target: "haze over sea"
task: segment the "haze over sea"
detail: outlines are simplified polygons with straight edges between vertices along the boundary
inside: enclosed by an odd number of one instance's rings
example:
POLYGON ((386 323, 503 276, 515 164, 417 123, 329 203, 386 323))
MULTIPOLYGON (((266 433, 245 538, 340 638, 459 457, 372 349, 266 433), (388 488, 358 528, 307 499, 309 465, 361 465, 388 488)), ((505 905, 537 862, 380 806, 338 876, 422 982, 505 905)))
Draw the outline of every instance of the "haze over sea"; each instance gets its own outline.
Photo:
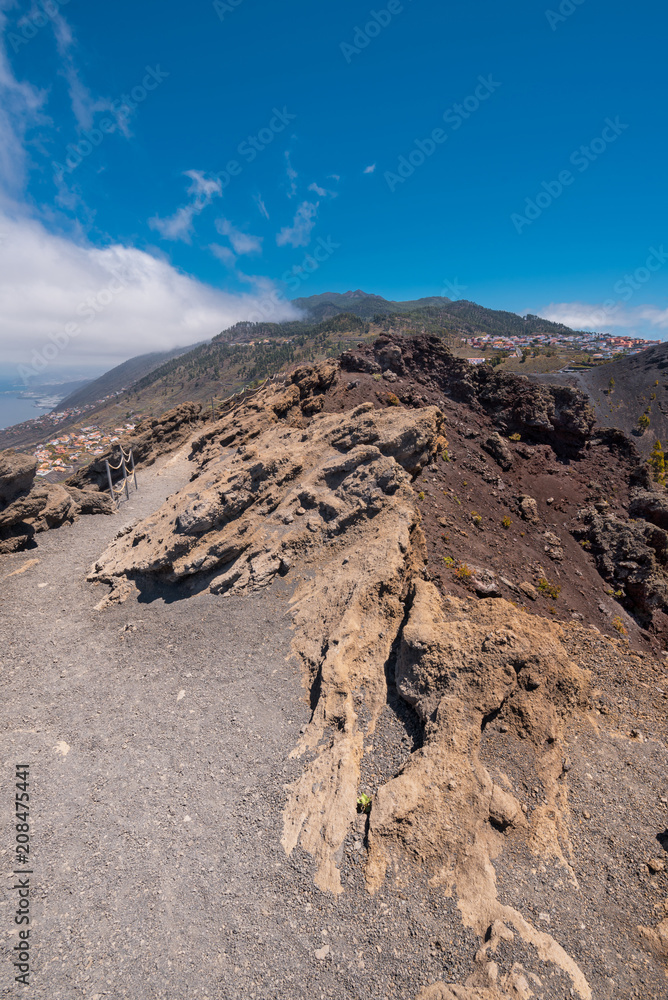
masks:
POLYGON ((0 429, 2 429, 38 416, 46 411, 35 406, 35 400, 21 398, 16 394, 22 390, 0 382, 0 429))

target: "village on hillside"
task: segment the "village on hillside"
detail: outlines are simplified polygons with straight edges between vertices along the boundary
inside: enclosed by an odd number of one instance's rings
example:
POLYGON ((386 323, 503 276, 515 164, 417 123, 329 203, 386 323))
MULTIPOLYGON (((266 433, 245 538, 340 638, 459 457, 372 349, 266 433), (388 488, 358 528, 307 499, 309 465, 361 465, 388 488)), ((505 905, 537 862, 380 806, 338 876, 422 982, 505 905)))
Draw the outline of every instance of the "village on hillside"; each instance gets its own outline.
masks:
POLYGON ((114 429, 112 433, 106 433, 95 426, 84 427, 77 431, 54 438, 35 449, 34 455, 38 462, 37 476, 46 477, 53 473, 61 474, 72 471, 81 465, 91 461, 103 454, 112 445, 120 441, 121 437, 134 430, 135 424, 128 423, 114 429))
MULTIPOLYGON (((464 342, 466 346, 479 351, 491 350, 513 352, 520 358, 524 352, 540 348, 551 348, 589 354, 593 362, 609 361, 619 354, 634 355, 663 341, 626 336, 616 336, 585 332, 580 334, 557 336, 547 334, 497 337, 484 335, 466 338, 464 342)), ((473 363, 482 363, 485 358, 468 358, 473 363)))

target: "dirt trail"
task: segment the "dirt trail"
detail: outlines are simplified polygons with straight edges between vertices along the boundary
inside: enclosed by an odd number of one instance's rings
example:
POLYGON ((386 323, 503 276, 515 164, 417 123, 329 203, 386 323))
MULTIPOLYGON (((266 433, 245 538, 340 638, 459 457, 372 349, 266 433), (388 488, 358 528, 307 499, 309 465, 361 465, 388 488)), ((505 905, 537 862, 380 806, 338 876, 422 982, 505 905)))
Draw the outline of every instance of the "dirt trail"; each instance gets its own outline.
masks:
MULTIPOLYGON (((371 900, 363 887, 360 829, 349 838, 343 870, 347 893, 339 901, 313 888, 314 861, 297 849, 288 859, 280 843, 286 784, 298 777, 302 764, 289 758, 310 715, 296 665, 288 660, 292 635, 287 614, 289 594, 280 584, 256 595, 224 599, 207 594, 169 603, 171 597, 95 610, 104 589, 84 582, 88 568, 121 527, 149 514, 190 478, 184 452, 140 474, 140 489, 115 517, 89 517, 40 537, 37 550, 0 558, 0 664, 4 693, 1 724, 2 775, 0 860, 6 887, 11 886, 13 771, 17 761, 31 763, 32 917, 31 996, 40 1000, 256 998, 415 996, 420 986, 444 976, 443 952, 434 953, 429 940, 443 931, 443 904, 418 884, 389 910, 384 893, 371 900)), ((8 954, 16 942, 15 892, 0 897, 0 997, 21 995, 8 954)), ((400 740, 404 727, 388 706, 380 726, 390 744, 400 740)), ((447 919, 459 937, 463 933, 454 909, 447 919)))

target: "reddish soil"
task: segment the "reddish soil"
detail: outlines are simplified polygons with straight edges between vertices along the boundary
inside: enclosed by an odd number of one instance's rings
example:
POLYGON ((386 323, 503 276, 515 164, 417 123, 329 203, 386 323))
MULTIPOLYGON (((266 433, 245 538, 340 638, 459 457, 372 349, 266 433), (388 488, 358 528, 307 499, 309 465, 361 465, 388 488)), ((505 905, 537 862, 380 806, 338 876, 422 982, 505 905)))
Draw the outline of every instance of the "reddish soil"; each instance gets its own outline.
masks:
MULTIPOLYGON (((512 457, 512 468, 505 472, 482 445, 499 427, 478 405, 452 399, 447 383, 439 385, 432 372, 411 367, 404 374, 345 371, 325 395, 324 411, 338 412, 371 400, 376 409, 398 404, 415 407, 437 405, 446 416, 449 460, 426 467, 413 483, 420 500, 427 546, 429 575, 443 591, 462 596, 502 596, 533 614, 590 626, 632 648, 660 655, 668 635, 668 616, 657 611, 650 631, 641 627, 598 573, 593 558, 571 534, 579 509, 606 501, 609 512, 626 519, 629 496, 629 479, 638 462, 617 440, 593 435, 578 448, 556 436, 553 444, 505 440, 512 457), (518 498, 528 495, 537 501, 538 523, 523 519, 518 498), (529 583, 538 593, 533 601, 519 587, 529 583), (562 548, 563 558, 552 558, 549 549, 562 548), (546 531, 559 538, 559 545, 545 536, 546 531), (482 581, 489 590, 476 586, 482 581)), ((372 349, 359 347, 359 357, 373 358, 372 349)))

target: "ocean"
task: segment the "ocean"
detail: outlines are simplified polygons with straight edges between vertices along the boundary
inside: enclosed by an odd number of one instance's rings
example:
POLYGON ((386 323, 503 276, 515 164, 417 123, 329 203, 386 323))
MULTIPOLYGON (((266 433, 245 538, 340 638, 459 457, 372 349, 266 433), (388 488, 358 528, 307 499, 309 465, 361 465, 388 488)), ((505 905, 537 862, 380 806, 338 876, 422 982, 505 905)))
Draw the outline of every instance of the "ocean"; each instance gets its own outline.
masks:
POLYGON ((8 389, 0 387, 0 429, 2 429, 38 416, 47 411, 41 408, 36 407, 34 400, 19 398, 16 394, 16 389, 8 389))

